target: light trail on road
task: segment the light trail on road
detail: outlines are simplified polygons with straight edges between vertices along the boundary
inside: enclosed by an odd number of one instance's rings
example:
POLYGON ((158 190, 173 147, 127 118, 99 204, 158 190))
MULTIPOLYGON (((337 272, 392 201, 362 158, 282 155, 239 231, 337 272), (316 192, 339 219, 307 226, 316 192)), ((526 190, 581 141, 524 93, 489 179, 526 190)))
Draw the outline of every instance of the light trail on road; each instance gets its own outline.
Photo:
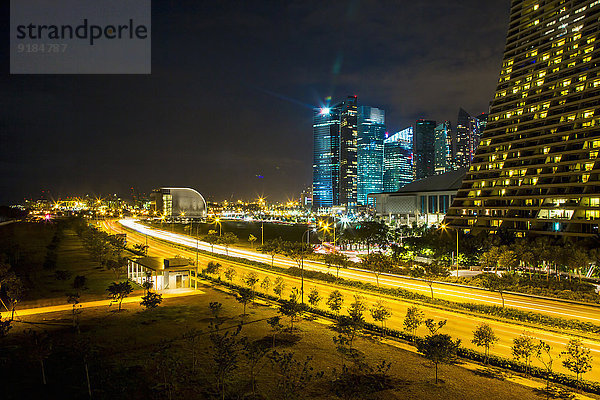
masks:
MULTIPOLYGON (((526 332, 534 338, 543 340, 553 346, 552 355, 555 361, 555 371, 570 374, 560 363, 559 354, 565 347, 571 337, 570 335, 528 327, 514 323, 487 319, 483 316, 480 317, 423 305, 419 306, 425 313, 425 317, 440 320, 447 319, 447 324, 442 330, 456 338, 460 339, 463 347, 483 351, 471 343, 474 329, 481 323, 488 323, 500 339, 490 350, 490 354, 512 359, 512 354, 511 348, 513 339, 526 332)), ((344 308, 350 305, 354 295, 359 295, 363 297, 369 307, 383 299, 392 312, 392 317, 385 323, 388 327, 399 330, 403 330, 403 320, 408 307, 415 304, 408 301, 388 296, 309 279, 305 279, 305 293, 314 287, 324 299, 334 290, 338 290, 345 296, 344 308)), ((256 269, 249 265, 238 262, 224 260, 204 254, 199 254, 199 259, 202 265, 206 265, 210 261, 218 261, 225 267, 230 266, 235 267, 238 273, 237 279, 250 272, 256 272, 261 280, 268 275, 272 281, 279 276, 283 277, 286 287, 282 297, 287 297, 291 292, 292 287, 300 287, 300 278, 265 270, 256 269)), ((150 255, 167 258, 179 255, 193 259, 196 253, 194 249, 184 250, 178 249, 167 243, 153 240, 150 243, 150 255)), ((590 380, 600 380, 600 342, 593 339, 582 339, 585 346, 590 348, 594 356, 592 371, 584 377, 590 380)), ((143 234, 128 232, 128 241, 138 244, 145 244, 145 238, 143 234)), ((123 233, 127 232, 112 223, 110 229, 123 233)), ((426 332, 426 328, 421 326, 417 333, 423 336, 426 332)), ((349 276, 363 276, 355 271, 347 271, 349 276)), ((367 311, 366 320, 370 322, 375 322, 367 311)), ((369 273, 369 281, 375 282, 375 278, 369 273)), ((321 308, 324 308, 325 300, 321 300, 321 308)), ((534 360, 532 364, 540 366, 538 362, 534 360)), ((297 266, 292 260, 289 264, 297 266)), ((193 243, 194 248, 196 240, 192 239, 193 243)), ((109 222, 104 226, 108 229, 109 222)), ((328 272, 325 266, 324 272, 328 272)), ((286 264, 276 264, 281 266, 286 264)))
MULTIPOLYGON (((508 307, 551 315, 556 317, 571 318, 600 324, 600 308, 589 305, 563 302, 559 300, 534 298, 510 294, 504 294, 505 304, 508 307)), ((502 301, 500 295, 483 289, 448 285, 441 283, 433 283, 434 297, 457 302, 467 302, 502 306, 502 301)), ((196 248, 197 242, 195 238, 158 229, 150 228, 132 219, 123 219, 118 222, 128 228, 146 235, 188 247, 196 248)), ((396 288, 400 288, 425 294, 430 294, 430 286, 425 282, 397 276, 381 275, 379 281, 381 286, 396 288)), ((238 248, 227 248, 215 244, 213 251, 216 254, 228 255, 271 264, 271 256, 257 252, 238 248)), ((372 273, 355 269, 340 269, 339 276, 343 278, 376 284, 376 279, 372 273)), ((304 269, 327 273, 331 272, 327 266, 319 262, 304 260, 304 269)), ((280 256, 275 256, 274 265, 284 268, 299 267, 294 261, 280 256)), ((211 245, 198 240, 198 249, 211 252, 211 245)), ((113 224, 110 229, 115 229, 113 224)))

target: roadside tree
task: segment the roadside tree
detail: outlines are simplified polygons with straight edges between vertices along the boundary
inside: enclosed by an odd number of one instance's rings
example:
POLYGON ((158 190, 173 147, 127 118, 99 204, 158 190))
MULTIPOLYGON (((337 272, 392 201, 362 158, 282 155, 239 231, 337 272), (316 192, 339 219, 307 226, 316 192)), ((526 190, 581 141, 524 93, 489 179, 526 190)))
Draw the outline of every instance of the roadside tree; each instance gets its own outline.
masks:
POLYGON ((121 282, 115 282, 111 283, 107 289, 110 298, 112 299, 111 304, 117 301, 118 305, 118 311, 121 311, 122 305, 123 300, 133 291, 133 287, 131 285, 129 281, 123 281, 121 282))
POLYGON ((419 327, 424 321, 424 312, 416 306, 410 306, 407 310, 406 316, 405 316, 403 324, 406 331, 410 332, 413 336, 416 335, 416 331, 419 327))
POLYGON ((385 322, 392 316, 392 312, 390 308, 386 306, 385 302, 379 299, 375 304, 375 305, 370 308, 370 313, 374 321, 381 322, 382 332, 385 336, 385 322))
POLYGON ((473 334, 472 343, 480 347, 484 348, 485 359, 484 363, 487 364, 489 356, 490 347, 499 340, 499 337, 495 335, 490 325, 486 323, 481 323, 483 324, 478 325, 473 334))
POLYGON ((374 252, 362 257, 362 263, 363 267, 371 271, 375 274, 377 285, 379 288, 379 276, 383 273, 391 271, 392 265, 392 261, 391 257, 379 252, 374 252))
POLYGON ((227 232, 220 236, 217 242, 218 243, 224 246, 226 250, 226 254, 228 255, 228 250, 230 246, 234 244, 238 241, 238 237, 234 234, 231 232, 227 232))
POLYGON ((322 298, 319 294, 318 290, 316 288, 312 288, 309 293, 308 296, 308 301, 311 306, 316 308, 322 298))
POLYGON ((571 339, 568 343, 565 351, 561 352, 560 356, 565 358, 562 361, 563 366, 575 374, 577 382, 579 382, 582 375, 588 372, 592 369, 592 359, 591 350, 583 345, 580 339, 571 339))
POLYGON ((339 318, 339 313, 343 304, 344 300, 342 293, 338 290, 337 289, 333 291, 332 291, 329 296, 326 303, 330 310, 335 313, 339 318))
POLYGON ((211 245, 211 252, 214 252, 214 245, 218 243, 219 241, 219 237, 217 231, 213 230, 209 230, 207 235, 203 237, 203 241, 211 245))
POLYGON ((254 293, 251 289, 245 288, 241 288, 238 290, 237 301, 242 304, 243 304, 243 312, 242 316, 246 316, 246 308, 247 304, 254 300, 254 293))
POLYGON ((526 373, 529 373, 532 358, 536 353, 537 349, 537 345, 532 337, 529 334, 525 333, 513 339, 513 344, 511 348, 513 357, 516 361, 521 361, 525 363, 526 373))
POLYGON ((434 364, 435 368, 435 383, 438 384, 438 364, 451 364, 455 362, 458 349, 460 346, 460 340, 453 341, 450 335, 444 334, 433 334, 425 337, 424 339, 417 342, 417 350, 434 364))

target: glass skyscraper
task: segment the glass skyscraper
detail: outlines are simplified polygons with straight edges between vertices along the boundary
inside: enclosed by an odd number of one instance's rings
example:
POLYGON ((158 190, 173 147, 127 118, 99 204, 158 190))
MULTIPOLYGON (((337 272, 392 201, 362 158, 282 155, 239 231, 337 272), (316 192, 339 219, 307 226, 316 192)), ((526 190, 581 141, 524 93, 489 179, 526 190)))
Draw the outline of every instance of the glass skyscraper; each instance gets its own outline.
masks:
POLYGON ((468 168, 474 156, 475 152, 480 140, 480 120, 476 118, 471 117, 469 113, 460 107, 458 114, 457 124, 453 141, 453 150, 455 163, 458 168, 463 167, 468 168))
POLYGON ((323 108, 314 112, 313 124, 313 139, 314 144, 313 155, 313 207, 317 209, 326 208, 339 204, 339 157, 340 125, 339 110, 335 108, 323 108))
POLYGON ((415 125, 413 141, 414 166, 415 170, 415 179, 420 179, 435 175, 435 135, 434 131, 436 126, 436 122, 429 120, 418 120, 415 125))
POLYGON ((357 203, 357 96, 349 96, 346 100, 333 107, 325 107, 315 111, 313 119, 313 207, 317 209, 328 208, 336 206, 343 206, 349 209, 354 208, 357 203))
POLYGON ((469 170, 446 217, 450 226, 475 232, 506 230, 521 235, 526 233, 581 237, 598 237, 600 221, 600 106, 600 47, 597 42, 600 31, 600 0, 556 1, 512 0, 510 22, 499 79, 486 126, 469 170))
POLYGON ((454 169, 453 167, 451 146, 452 138, 450 125, 450 121, 444 121, 436 127, 434 131, 435 139, 435 175, 440 174, 454 169))
POLYGON ((379 193, 383 191, 383 167, 385 128, 385 113, 382 109, 366 106, 358 106, 358 141, 357 147, 358 177, 357 200, 359 205, 363 205, 367 204, 367 195, 370 193, 379 193))
POLYGON ((409 127, 388 137, 384 141, 384 166, 383 183, 385 192, 395 192, 405 185, 413 181, 413 128, 409 127))
POLYGON ((357 166, 358 162, 357 157, 357 142, 358 138, 357 117, 357 96, 349 96, 346 100, 338 104, 336 107, 339 111, 340 119, 340 125, 339 166, 339 181, 340 185, 339 198, 339 205, 351 209, 355 208, 357 204, 357 187, 358 175, 357 166))

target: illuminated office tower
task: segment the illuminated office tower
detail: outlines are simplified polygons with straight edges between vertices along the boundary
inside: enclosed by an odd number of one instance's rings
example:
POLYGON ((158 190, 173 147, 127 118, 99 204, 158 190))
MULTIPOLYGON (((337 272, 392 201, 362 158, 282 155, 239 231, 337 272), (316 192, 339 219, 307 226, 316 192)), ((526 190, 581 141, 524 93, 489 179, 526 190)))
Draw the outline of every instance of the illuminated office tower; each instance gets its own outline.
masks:
POLYGON ((482 113, 475 118, 477 122, 480 135, 484 132, 487 125, 488 115, 487 113, 482 113))
POLYGON ((384 141, 384 166, 383 183, 385 192, 395 192, 407 184, 414 180, 413 169, 413 128, 409 127, 388 137, 384 141))
POLYGON ((340 128, 339 109, 325 107, 315 111, 313 122, 313 140, 314 144, 313 155, 313 208, 317 209, 330 208, 335 205, 339 204, 339 152, 340 128))
POLYGON ((385 113, 382 109, 366 106, 358 106, 358 130, 357 153, 358 170, 357 197, 358 204, 363 205, 367 204, 367 195, 370 193, 379 193, 383 191, 383 159, 385 128, 385 113))
POLYGON ((340 186, 339 195, 339 205, 351 209, 355 208, 357 204, 357 182, 358 178, 357 163, 357 142, 358 138, 357 121, 357 96, 349 96, 346 100, 336 106, 339 110, 340 120, 340 152, 339 161, 340 165, 339 172, 339 182, 340 186))
POLYGON ((353 209, 357 204, 357 96, 349 96, 346 100, 333 107, 324 107, 315 111, 313 122, 313 137, 314 141, 313 160, 313 208, 320 209, 341 206, 353 209))
POLYGON ((470 116, 464 109, 460 108, 458 113, 457 124, 453 138, 453 156, 454 162, 457 168, 463 167, 468 168, 475 154, 475 151, 480 141, 480 127, 479 120, 470 116))
POLYGON ((486 128, 469 170, 445 219, 451 226, 474 231, 495 231, 502 229, 522 235, 526 233, 572 236, 597 236, 600 219, 600 191, 598 155, 600 147, 600 49, 595 46, 600 27, 600 1, 534 1, 512 0, 510 22, 499 81, 491 107, 486 128))
POLYGON ((450 121, 444 121, 436 127, 434 131, 435 141, 435 162, 434 164, 435 174, 441 174, 448 171, 453 170, 452 147, 452 138, 450 125, 450 121))
POLYGON ((413 145, 413 156, 415 175, 415 179, 420 179, 435 175, 435 135, 434 131, 436 126, 436 122, 428 120, 417 120, 414 128, 413 145))

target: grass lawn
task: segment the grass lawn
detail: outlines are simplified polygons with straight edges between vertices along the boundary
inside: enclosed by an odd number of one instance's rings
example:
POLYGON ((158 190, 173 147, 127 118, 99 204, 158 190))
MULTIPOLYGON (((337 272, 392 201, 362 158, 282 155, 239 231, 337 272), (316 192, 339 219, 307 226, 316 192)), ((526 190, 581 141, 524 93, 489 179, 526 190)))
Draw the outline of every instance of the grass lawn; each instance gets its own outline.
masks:
MULTIPOLYGON (((81 275, 86 277, 86 288, 80 292, 82 301, 102 298, 106 298, 106 289, 110 283, 117 279, 115 274, 99 265, 96 261, 92 260, 80 239, 73 230, 66 228, 58 245, 56 269, 52 270, 47 270, 42 267, 47 250, 46 247, 51 241, 55 231, 55 226, 43 223, 17 223, 1 227, 0 253, 8 254, 9 262, 22 281, 25 288, 23 298, 17 308, 30 307, 45 305, 61 304, 65 302, 67 293, 74 293, 73 282, 76 276, 81 275), (70 275, 67 280, 59 280, 56 276, 56 270, 68 271, 70 275), (14 258, 15 249, 19 249, 19 259, 14 258)), ((123 280, 125 276, 123 272, 118 279, 123 280)), ((140 288, 135 285, 136 290, 140 288)))
MULTIPOLYGON (((86 289, 81 292, 82 300, 88 300, 93 298, 106 297, 106 289, 111 282, 117 280, 117 276, 91 259, 78 236, 71 229, 65 229, 64 235, 58 248, 57 270, 65 270, 71 272, 71 277, 67 280, 60 280, 56 278, 54 271, 40 271, 38 279, 34 287, 30 292, 32 300, 39 299, 60 297, 64 298, 65 293, 71 293, 75 291, 73 288, 73 280, 78 274, 86 277, 86 289)), ((125 277, 124 273, 120 273, 119 280, 123 280, 125 277)))
MULTIPOLYGON (((248 305, 246 317, 241 317, 242 305, 231 295, 203 285, 204 294, 168 299, 157 310, 143 311, 139 305, 128 304, 125 311, 117 314, 105 308, 85 309, 81 315, 81 337, 89 341, 95 350, 89 362, 93 398, 141 398, 213 398, 215 380, 210 366, 214 364, 209 353, 209 323, 214 320, 209 310, 209 302, 222 302, 221 327, 236 327, 241 321, 245 323, 240 334, 252 341, 271 343, 271 334, 265 319, 277 314, 275 309, 260 304, 248 305), (181 337, 192 329, 202 330, 194 345, 181 337), (192 346, 198 357, 197 367, 192 367, 192 346), (170 394, 163 382, 174 382, 170 394)), ((4 364, 3 378, 9 383, 8 399, 43 393, 46 398, 79 398, 87 395, 80 348, 74 346, 78 336, 72 332, 70 313, 55 313, 28 317, 17 323, 3 343, 10 362, 4 364), (31 354, 39 354, 20 345, 27 341, 23 330, 32 328, 39 331, 48 330, 52 341, 52 353, 46 361, 47 387, 42 387, 39 363, 31 354)), ((365 359, 371 366, 383 360, 393 363, 390 371, 393 388, 354 398, 386 399, 540 399, 531 389, 506 381, 482 376, 457 366, 440 366, 440 384, 434 384, 434 370, 428 361, 416 354, 381 343, 376 337, 361 337, 356 340, 355 347, 365 355, 365 359)), ((334 333, 326 323, 303 320, 294 333, 279 334, 276 339, 276 351, 292 351, 298 361, 312 356, 311 364, 315 371, 324 371, 323 377, 311 382, 300 394, 308 399, 334 399, 330 384, 335 369, 340 370, 340 359, 332 340, 334 333)), ((248 362, 240 355, 237 369, 227 374, 228 398, 241 398, 250 391, 248 362)), ((279 398, 277 388, 278 370, 265 358, 259 363, 258 392, 266 399, 279 398)))

